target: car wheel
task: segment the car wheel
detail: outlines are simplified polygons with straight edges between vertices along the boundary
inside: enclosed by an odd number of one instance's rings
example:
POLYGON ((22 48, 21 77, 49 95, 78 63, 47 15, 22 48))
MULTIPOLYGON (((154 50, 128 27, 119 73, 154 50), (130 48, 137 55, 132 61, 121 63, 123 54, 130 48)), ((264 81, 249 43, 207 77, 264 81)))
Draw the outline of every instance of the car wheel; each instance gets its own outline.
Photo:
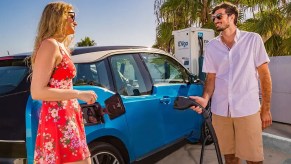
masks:
POLYGON ((95 142, 88 145, 91 153, 91 160, 92 164, 125 164, 124 160, 119 150, 112 145, 108 143, 104 142, 95 142))
MULTIPOLYGON (((205 144, 205 145, 209 145, 213 143, 213 140, 210 133, 209 129, 206 124, 206 123, 205 121, 202 125, 201 136, 201 143, 205 142, 205 144), (206 141, 203 140, 206 138, 207 138, 206 141)), ((212 115, 210 110, 208 107, 208 110, 206 110, 208 113, 211 119, 212 117, 212 115)))

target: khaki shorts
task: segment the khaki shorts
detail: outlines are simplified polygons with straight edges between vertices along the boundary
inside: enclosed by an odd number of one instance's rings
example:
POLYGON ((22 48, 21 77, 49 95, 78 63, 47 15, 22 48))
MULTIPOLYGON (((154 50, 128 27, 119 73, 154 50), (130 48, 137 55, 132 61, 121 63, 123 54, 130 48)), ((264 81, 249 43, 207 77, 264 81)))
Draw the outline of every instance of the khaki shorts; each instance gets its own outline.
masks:
POLYGON ((262 134, 262 128, 261 124, 260 113, 257 113, 249 116, 234 118, 220 116, 213 114, 212 119, 213 125, 217 136, 220 149, 222 154, 226 155, 227 154, 235 154, 235 156, 241 159, 249 161, 263 161, 264 159, 263 151, 262 134))

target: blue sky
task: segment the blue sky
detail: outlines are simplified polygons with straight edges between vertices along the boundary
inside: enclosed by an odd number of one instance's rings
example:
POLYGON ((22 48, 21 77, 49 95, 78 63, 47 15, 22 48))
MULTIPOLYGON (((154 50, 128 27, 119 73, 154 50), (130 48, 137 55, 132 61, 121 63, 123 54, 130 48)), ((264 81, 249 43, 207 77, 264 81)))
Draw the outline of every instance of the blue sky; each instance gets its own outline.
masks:
MULTIPOLYGON (((74 44, 86 36, 87 36, 94 40, 98 46, 115 45, 131 45, 152 46, 155 41, 155 33, 156 21, 154 13, 154 0, 63 0, 66 2, 70 3, 75 7, 76 15, 76 20, 78 24, 75 35, 74 44)), ((0 0, 0 56, 7 55, 7 50, 11 54, 26 52, 28 52, 32 50, 37 27, 42 11, 46 4, 53 1, 45 0, 0 0)))

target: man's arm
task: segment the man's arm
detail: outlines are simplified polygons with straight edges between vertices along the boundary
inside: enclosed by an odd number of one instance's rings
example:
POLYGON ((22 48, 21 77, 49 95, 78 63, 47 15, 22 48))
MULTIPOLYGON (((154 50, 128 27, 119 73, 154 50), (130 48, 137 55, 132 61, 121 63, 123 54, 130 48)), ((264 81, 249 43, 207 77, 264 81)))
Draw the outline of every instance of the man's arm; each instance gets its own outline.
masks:
POLYGON ((262 128, 264 129, 271 125, 272 123, 272 118, 270 110, 270 106, 272 89, 272 83, 270 73, 268 66, 268 63, 264 63, 258 67, 258 71, 259 75, 261 88, 262 94, 261 112, 262 128))
MULTIPOLYGON (((204 87, 204 91, 202 97, 195 96, 191 96, 189 97, 195 100, 195 101, 204 107, 206 107, 208 103, 208 102, 212 95, 214 91, 215 85, 215 80, 216 74, 214 73, 207 73, 207 74, 204 87)), ((195 106, 191 107, 191 109, 195 110, 196 112, 200 114, 202 111, 203 110, 199 107, 193 107, 195 106)))
POLYGON ((203 95, 202 97, 208 101, 206 102, 208 102, 212 95, 214 91, 215 85, 215 80, 216 74, 214 73, 208 73, 206 77, 206 79, 204 89, 203 95))

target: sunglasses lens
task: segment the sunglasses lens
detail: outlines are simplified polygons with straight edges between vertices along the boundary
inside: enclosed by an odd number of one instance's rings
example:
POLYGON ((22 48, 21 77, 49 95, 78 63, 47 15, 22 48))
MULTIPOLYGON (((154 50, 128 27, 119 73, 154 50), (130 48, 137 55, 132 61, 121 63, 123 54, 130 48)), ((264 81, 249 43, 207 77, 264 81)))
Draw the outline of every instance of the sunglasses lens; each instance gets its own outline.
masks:
POLYGON ((216 18, 219 20, 223 19, 222 18, 222 14, 218 14, 214 16, 212 16, 212 21, 214 22, 216 18))
POLYGON ((73 12, 69 12, 69 16, 74 22, 75 20, 75 13, 73 12))
POLYGON ((75 16, 74 15, 70 15, 70 17, 71 17, 74 22, 75 20, 75 16))

